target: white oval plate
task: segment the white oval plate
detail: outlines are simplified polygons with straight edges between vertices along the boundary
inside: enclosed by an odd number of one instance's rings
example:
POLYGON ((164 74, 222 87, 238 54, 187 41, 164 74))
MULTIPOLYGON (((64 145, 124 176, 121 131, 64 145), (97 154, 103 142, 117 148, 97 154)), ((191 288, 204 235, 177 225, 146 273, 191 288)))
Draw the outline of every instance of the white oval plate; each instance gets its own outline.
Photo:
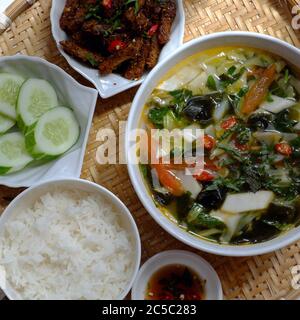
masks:
POLYGON ((49 81, 54 87, 57 93, 60 104, 72 108, 80 125, 81 132, 80 137, 72 149, 56 160, 44 164, 39 166, 27 167, 18 172, 4 176, 0 176, 0 185, 5 185, 11 187, 29 187, 37 183, 61 177, 66 177, 79 178, 80 176, 85 150, 98 95, 97 90, 83 86, 76 81, 62 69, 40 58, 20 55, 9 57, 0 57, 0 72, 7 72, 21 75, 25 78, 40 78, 49 81))
POLYGON ((222 286, 219 278, 216 272, 208 262, 196 254, 187 251, 179 250, 172 250, 170 251, 166 251, 158 254, 149 259, 141 268, 135 281, 132 290, 132 300, 145 300, 147 285, 152 275, 161 268, 165 266, 177 264, 186 266, 198 274, 201 280, 205 281, 204 292, 204 300, 222 300, 223 298, 222 286))
MULTIPOLYGON (((129 80, 117 74, 112 74, 104 76, 100 75, 98 70, 79 62, 64 52, 60 45, 60 41, 68 39, 67 35, 60 27, 59 22, 67 0, 52 0, 52 7, 50 17, 51 17, 52 33, 57 45, 59 51, 65 58, 72 68, 78 72, 88 80, 93 83, 102 98, 108 98, 126 90, 142 83, 148 74, 146 74, 139 80, 135 81, 129 80)), ((182 0, 177 0, 177 15, 174 21, 170 39, 161 52, 159 61, 163 60, 176 50, 183 42, 185 22, 184 9, 182 0)))

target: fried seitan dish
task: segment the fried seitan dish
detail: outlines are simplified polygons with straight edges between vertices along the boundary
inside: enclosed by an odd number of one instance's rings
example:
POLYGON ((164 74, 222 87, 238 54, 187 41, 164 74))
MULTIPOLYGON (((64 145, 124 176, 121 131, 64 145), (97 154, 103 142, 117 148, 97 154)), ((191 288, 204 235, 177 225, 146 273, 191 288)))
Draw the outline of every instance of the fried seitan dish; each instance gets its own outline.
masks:
POLYGON ((69 35, 69 39, 60 43, 65 52, 82 62, 89 64, 93 67, 98 69, 102 75, 118 72, 128 79, 132 80, 139 79, 146 70, 151 70, 157 63, 160 52, 164 46, 169 40, 172 24, 176 16, 176 4, 174 0, 67 0, 60 22, 61 28, 69 35))

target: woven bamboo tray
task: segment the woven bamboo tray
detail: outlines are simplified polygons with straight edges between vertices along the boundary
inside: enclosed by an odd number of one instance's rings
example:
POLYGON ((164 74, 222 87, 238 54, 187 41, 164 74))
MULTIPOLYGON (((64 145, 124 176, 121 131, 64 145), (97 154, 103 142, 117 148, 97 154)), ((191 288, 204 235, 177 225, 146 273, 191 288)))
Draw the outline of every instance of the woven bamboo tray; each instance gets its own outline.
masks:
MULTIPOLYGON (((97 166, 95 160, 95 154, 99 144, 96 140, 96 134, 99 128, 111 128, 118 132, 118 122, 127 118, 136 88, 106 100, 99 99, 91 130, 82 173, 82 178, 93 181, 106 187, 116 194, 128 207, 134 216, 140 231, 143 249, 143 262, 154 254, 169 249, 180 249, 193 250, 179 242, 159 227, 145 210, 139 201, 130 182, 125 165, 113 165, 97 166)), ((213 32, 229 30, 248 30, 272 35, 300 47, 300 33, 293 30, 291 26, 291 11, 286 2, 277 0, 185 0, 186 24, 185 41, 213 32)), ((198 252, 215 267, 221 279, 226 299, 295 299, 300 296, 300 292, 293 289, 291 285, 292 276, 291 268, 300 264, 300 241, 288 247, 273 253, 266 255, 249 258, 230 258, 211 255, 202 252, 198 252)), ((13 55, 19 53, 43 57, 63 68, 83 84, 90 84, 71 69, 58 52, 51 35, 49 15, 52 0, 40 0, 17 19, 11 28, 0 37, 0 55, 13 55)), ((23 190, 0 187, 0 213, 13 198, 23 190)))

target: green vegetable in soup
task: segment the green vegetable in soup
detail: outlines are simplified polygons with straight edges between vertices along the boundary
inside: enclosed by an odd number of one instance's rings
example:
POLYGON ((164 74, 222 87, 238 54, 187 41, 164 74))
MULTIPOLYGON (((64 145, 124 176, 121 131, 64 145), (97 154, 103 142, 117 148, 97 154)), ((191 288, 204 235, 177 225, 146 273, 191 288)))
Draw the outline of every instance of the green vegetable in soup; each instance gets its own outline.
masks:
POLYGON ((163 128, 163 122, 165 115, 169 112, 169 108, 165 107, 164 108, 156 107, 151 109, 150 108, 148 115, 149 120, 155 125, 159 128, 163 128))
POLYGON ((187 222, 194 227, 211 228, 222 229, 226 228, 225 224, 220 220, 213 217, 205 211, 205 210, 200 204, 196 203, 195 202, 193 206, 191 209, 188 214, 187 218, 187 222))

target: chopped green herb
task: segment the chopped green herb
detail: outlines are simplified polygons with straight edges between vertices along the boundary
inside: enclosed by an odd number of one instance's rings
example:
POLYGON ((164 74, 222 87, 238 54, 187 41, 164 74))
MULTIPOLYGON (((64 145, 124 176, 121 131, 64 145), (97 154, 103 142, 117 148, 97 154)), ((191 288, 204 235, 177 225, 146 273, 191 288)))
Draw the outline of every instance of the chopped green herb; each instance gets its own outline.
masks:
POLYGON ((298 122, 294 120, 290 120, 289 113, 290 115, 290 111, 287 109, 288 110, 284 110, 277 114, 274 121, 274 126, 276 130, 283 132, 289 133, 293 133, 294 131, 294 127, 297 123, 298 122))
POLYGON ((194 203, 194 204, 190 210, 187 217, 187 222, 191 225, 206 228, 212 228, 223 229, 226 227, 224 223, 220 220, 211 216, 210 214, 206 212, 202 205, 198 204, 199 203, 194 203))
POLYGON ((216 81, 213 75, 209 75, 208 80, 207 78, 207 82, 206 84, 209 89, 215 91, 217 90, 217 86, 216 81))
POLYGON ((94 67, 98 67, 98 63, 95 58, 93 54, 92 53, 88 53, 86 57, 90 64, 94 67))
POLYGON ((271 93, 269 92, 268 91, 267 99, 265 99, 269 102, 273 102, 274 100, 272 97, 271 93))
POLYGON ((172 104, 174 105, 174 109, 176 116, 180 116, 181 113, 186 105, 187 102, 193 95, 192 91, 185 89, 178 89, 180 90, 171 91, 170 94, 173 98, 172 104))
POLYGON ((160 107, 155 107, 151 109, 150 108, 148 115, 149 120, 155 125, 159 128, 163 128, 163 120, 165 115, 169 112, 169 108, 165 107, 159 108, 160 107))
POLYGON ((137 14, 139 10, 139 0, 127 0, 127 2, 125 2, 125 5, 134 4, 135 12, 135 14, 137 14))
POLYGON ((285 69, 284 79, 284 83, 287 84, 288 84, 290 77, 290 73, 288 69, 285 69))
POLYGON ((236 70, 236 67, 231 67, 228 71, 228 72, 221 75, 220 78, 220 84, 223 90, 227 87, 235 82, 240 79, 240 78, 244 73, 246 70, 245 66, 244 68, 243 66, 240 71, 238 73, 234 74, 236 70))
POLYGON ((234 158, 240 162, 243 162, 244 157, 242 153, 233 147, 231 146, 220 143, 218 144, 218 148, 223 150, 227 152, 229 154, 234 158))
POLYGON ((245 87, 241 88, 237 95, 238 95, 239 98, 241 98, 245 96, 249 90, 249 87, 247 86, 243 86, 245 87))
POLYGON ((225 178, 219 177, 213 181, 211 185, 210 185, 204 190, 209 191, 216 190, 220 188, 225 188, 230 191, 239 192, 243 183, 244 182, 240 179, 230 178, 225 178))
POLYGON ((237 66, 233 66, 229 68, 227 72, 228 75, 232 76, 235 72, 237 68, 235 67, 237 66))

